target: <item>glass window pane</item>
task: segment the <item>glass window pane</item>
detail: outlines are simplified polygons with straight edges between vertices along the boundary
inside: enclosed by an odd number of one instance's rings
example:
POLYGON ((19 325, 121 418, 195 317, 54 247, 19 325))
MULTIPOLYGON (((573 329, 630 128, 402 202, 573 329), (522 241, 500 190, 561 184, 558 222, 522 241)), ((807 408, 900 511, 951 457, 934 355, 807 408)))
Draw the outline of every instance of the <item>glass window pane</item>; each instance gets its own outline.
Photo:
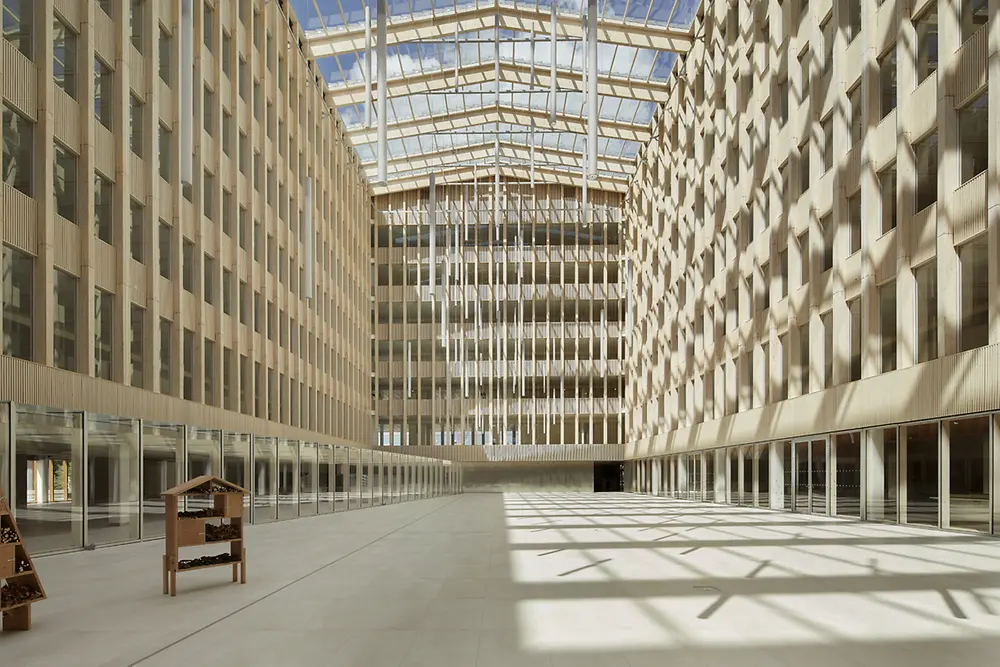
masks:
POLYGON ((330 445, 317 445, 318 451, 318 465, 317 486, 319 513, 329 513, 334 511, 335 502, 334 481, 335 449, 330 445))
POLYGON ((139 420, 92 415, 88 419, 87 464, 87 516, 88 542, 92 544, 107 544, 140 539, 139 500, 139 420))
POLYGON ((32 356, 33 317, 33 258, 29 255, 5 246, 2 250, 2 263, 0 267, 3 283, 2 302, 3 306, 2 339, 2 354, 29 360, 32 356))
POLYGON ((880 429, 874 429, 868 432, 869 442, 867 450, 867 520, 880 521, 894 522, 898 521, 897 511, 898 505, 898 436, 896 427, 880 429))
POLYGON ((348 461, 348 448, 340 445, 335 446, 334 456, 335 458, 334 478, 335 512, 344 511, 348 509, 349 478, 348 461))
MULTIPOLYGON (((251 435, 225 432, 223 436, 222 478, 250 491, 248 482, 250 470, 250 453, 251 435)), ((244 507, 249 507, 250 495, 244 497, 244 507)))
POLYGON ((32 554, 79 548, 83 546, 82 449, 83 417, 81 413, 18 405, 15 429, 13 490, 11 500, 22 536, 31 546, 32 554))
POLYGON ((3 110, 2 173, 3 182, 28 196, 32 196, 32 176, 34 147, 33 142, 33 123, 8 107, 4 105, 3 110))
POLYGON ((162 492, 180 483, 183 470, 182 462, 184 438, 184 427, 180 425, 160 425, 144 422, 142 426, 143 440, 142 465, 143 485, 143 538, 163 536, 165 532, 164 524, 165 510, 162 492))
POLYGON ((836 496, 835 513, 839 516, 850 516, 860 518, 861 514, 861 432, 856 432, 835 435, 835 454, 836 468, 835 472, 836 496))
MULTIPOLYGON (((222 474, 221 460, 222 446, 222 434, 220 430, 188 427, 187 438, 187 480, 206 475, 218 476, 222 474)), ((212 500, 208 497, 187 497, 185 502, 187 510, 198 509, 205 509, 212 506, 212 500)))
POLYGON ((77 316, 77 292, 78 280, 69 274, 56 269, 54 273, 53 294, 53 363, 55 367, 73 371, 77 371, 77 316))
POLYGON ((961 316, 960 339, 960 351, 966 351, 989 344, 989 293, 988 246, 985 236, 979 239, 961 246, 958 251, 961 272, 960 295, 960 312, 961 316))
POLYGON ((949 434, 949 523, 947 527, 967 529, 989 532, 990 523, 990 491, 989 487, 990 455, 990 416, 951 421, 947 426, 949 434))
POLYGON ((278 444, 278 519, 288 519, 298 517, 298 477, 297 470, 299 441, 281 439, 278 444))
POLYGON ((254 506, 253 519, 254 523, 264 523, 276 520, 277 500, 277 477, 276 473, 277 439, 272 437, 262 437, 258 436, 253 439, 254 457, 254 477, 253 481, 254 495, 254 506))
POLYGON ((904 522, 937 526, 938 522, 939 491, 938 478, 939 465, 938 424, 934 423, 904 426, 905 446, 906 502, 904 522))
POLYGON ((318 455, 316 443, 301 442, 299 452, 299 516, 308 516, 315 515, 318 510, 317 482, 318 464, 318 455))

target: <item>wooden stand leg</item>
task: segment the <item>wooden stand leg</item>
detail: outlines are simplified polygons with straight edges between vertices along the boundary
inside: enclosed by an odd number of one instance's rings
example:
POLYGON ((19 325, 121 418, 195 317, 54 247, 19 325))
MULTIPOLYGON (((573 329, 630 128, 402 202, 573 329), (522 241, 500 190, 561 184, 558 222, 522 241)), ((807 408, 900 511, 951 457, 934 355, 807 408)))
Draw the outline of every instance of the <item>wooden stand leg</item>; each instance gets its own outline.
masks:
POLYGON ((177 592, 176 579, 176 571, 170 571, 170 593, 171 597, 176 597, 177 592))
POLYGON ((4 631, 27 631, 31 629, 31 604, 3 613, 3 618, 2 625, 4 631))
POLYGON ((232 567, 232 580, 235 584, 238 580, 238 569, 239 565, 238 563, 234 563, 232 567))
POLYGON ((246 549, 242 549, 242 557, 240 566, 241 568, 241 584, 246 584, 246 561, 247 563, 246 549))
POLYGON ((169 577, 167 556, 164 554, 163 561, 162 586, 162 594, 169 594, 169 577))

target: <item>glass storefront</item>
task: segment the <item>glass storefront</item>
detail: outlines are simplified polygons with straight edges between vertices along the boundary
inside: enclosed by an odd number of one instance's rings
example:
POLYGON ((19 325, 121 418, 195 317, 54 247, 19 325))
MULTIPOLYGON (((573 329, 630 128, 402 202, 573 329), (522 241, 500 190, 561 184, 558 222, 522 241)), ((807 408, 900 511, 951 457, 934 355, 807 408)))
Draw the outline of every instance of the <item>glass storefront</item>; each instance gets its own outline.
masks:
MULTIPOLYGON (((458 491, 460 467, 444 461, 410 456, 393 451, 375 451, 126 418, 0 402, 0 487, 9 499, 25 539, 31 541, 33 554, 42 554, 163 537, 165 518, 164 491, 193 477, 214 474, 251 491, 244 502, 253 523, 330 513, 362 506, 379 505, 417 497, 416 470, 422 470, 423 495, 430 497, 458 491)), ((189 497, 187 508, 203 507, 210 501, 189 497)))
POLYGON ((1000 412, 922 423, 913 423, 837 433, 799 440, 717 448, 698 453, 675 454, 653 459, 631 461, 626 469, 634 481, 632 488, 651 495, 656 485, 644 482, 644 474, 653 475, 660 468, 661 495, 674 498, 709 501, 820 515, 830 515, 880 522, 914 524, 1000 535, 1000 501, 993 471, 1000 448, 995 432, 1000 422, 1000 412))
POLYGON ((83 413, 17 405, 13 449, 13 487, 10 493, 11 504, 16 514, 19 528, 24 539, 31 542, 33 552, 47 552, 79 548, 83 543, 83 499, 82 495, 83 413))
POLYGON ((122 419, 98 415, 89 415, 87 422, 87 525, 86 544, 109 544, 136 540, 140 538, 139 495, 139 421, 132 419, 122 419))

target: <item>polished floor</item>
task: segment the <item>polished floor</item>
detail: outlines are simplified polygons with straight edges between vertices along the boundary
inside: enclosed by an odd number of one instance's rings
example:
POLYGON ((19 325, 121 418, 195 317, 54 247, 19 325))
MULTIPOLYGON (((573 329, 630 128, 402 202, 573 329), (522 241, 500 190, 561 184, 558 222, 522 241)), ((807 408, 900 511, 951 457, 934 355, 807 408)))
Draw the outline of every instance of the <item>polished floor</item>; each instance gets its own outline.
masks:
POLYGON ((850 667, 855 665, 924 667, 996 665, 1000 649, 1000 540, 979 536, 621 494, 468 494, 248 528, 248 585, 231 584, 225 568, 180 575, 177 599, 160 595, 160 541, 38 559, 37 565, 50 598, 36 606, 34 629, 26 634, 0 633, 0 664, 24 667, 39 665, 174 667, 180 665, 523 667, 769 666, 850 667))

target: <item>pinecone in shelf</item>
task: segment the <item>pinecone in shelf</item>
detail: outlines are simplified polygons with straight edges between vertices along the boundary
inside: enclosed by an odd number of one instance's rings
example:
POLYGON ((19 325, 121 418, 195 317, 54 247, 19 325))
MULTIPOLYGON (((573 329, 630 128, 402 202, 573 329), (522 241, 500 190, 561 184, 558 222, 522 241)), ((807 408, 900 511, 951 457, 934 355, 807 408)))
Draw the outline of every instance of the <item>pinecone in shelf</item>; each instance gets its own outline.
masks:
POLYGON ((17 534, 12 527, 4 526, 0 528, 0 543, 13 543, 18 541, 17 534))
POLYGON ((240 533, 239 526, 235 524, 223 524, 219 525, 211 524, 206 524, 205 529, 205 536, 206 542, 210 542, 236 539, 240 537, 240 533))
POLYGON ((229 554, 221 554, 210 556, 204 556, 197 558, 185 560, 178 561, 178 569, 183 570, 192 568, 240 561, 240 557, 229 554))
POLYGON ((42 597, 40 591, 28 585, 13 583, 9 583, 0 588, 0 607, 8 607, 42 597))

